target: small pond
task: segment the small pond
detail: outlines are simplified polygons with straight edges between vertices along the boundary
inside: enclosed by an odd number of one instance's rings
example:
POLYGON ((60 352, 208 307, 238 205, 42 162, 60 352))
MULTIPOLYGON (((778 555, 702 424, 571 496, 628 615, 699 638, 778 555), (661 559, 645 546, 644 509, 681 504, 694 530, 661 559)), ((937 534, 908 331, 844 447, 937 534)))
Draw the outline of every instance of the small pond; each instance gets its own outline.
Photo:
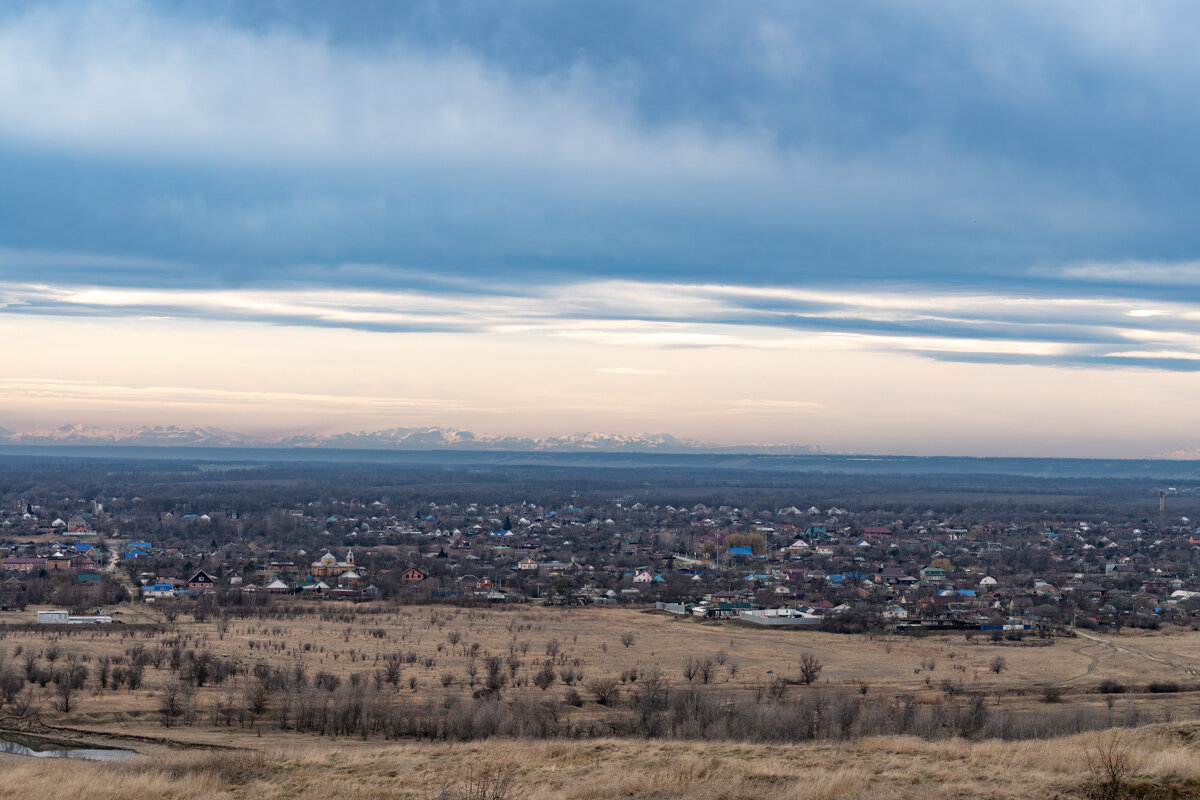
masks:
POLYGON ((119 761, 139 756, 135 751, 116 748, 94 748, 82 747, 37 736, 6 732, 0 732, 0 753, 4 753, 46 758, 69 758, 106 761, 119 761))

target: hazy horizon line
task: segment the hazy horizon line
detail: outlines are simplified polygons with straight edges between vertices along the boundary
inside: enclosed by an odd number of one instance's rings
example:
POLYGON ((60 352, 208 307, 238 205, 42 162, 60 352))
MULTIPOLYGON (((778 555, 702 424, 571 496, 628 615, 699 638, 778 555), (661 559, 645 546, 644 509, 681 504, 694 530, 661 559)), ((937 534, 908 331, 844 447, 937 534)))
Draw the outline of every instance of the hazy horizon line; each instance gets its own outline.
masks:
POLYGON ((111 427, 65 422, 61 425, 17 431, 0 424, 0 448, 104 447, 160 449, 247 449, 251 450, 440 453, 451 452, 531 455, 545 453, 699 455, 708 454, 831 458, 904 459, 1134 461, 1200 461, 1200 448, 1183 448, 1149 456, 1012 455, 832 450, 814 443, 709 442, 661 431, 623 434, 592 430, 539 436, 471 431, 447 425, 400 426, 324 433, 301 429, 270 434, 240 432, 214 425, 181 426, 172 424, 111 427), (384 440, 379 435, 398 432, 410 434, 464 434, 463 439, 443 439, 441 444, 400 439, 384 440), (146 436, 154 434, 208 434, 213 438, 188 441, 146 440, 146 436), (51 439, 52 432, 62 432, 65 438, 51 439), (221 434, 233 438, 229 441, 218 440, 221 434))

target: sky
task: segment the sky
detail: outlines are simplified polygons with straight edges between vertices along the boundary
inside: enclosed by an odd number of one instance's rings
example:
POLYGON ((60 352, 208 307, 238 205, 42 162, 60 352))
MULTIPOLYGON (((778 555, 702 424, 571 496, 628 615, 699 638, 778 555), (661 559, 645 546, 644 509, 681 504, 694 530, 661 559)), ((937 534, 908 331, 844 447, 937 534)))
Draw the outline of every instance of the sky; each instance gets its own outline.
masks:
POLYGON ((720 444, 813 444, 834 452, 1145 457, 1200 445, 1200 113, 1200 6, 1186 2, 754 2, 413 2, 288 0, 13 2, 0 6, 0 428, 22 431, 57 425, 212 425, 250 433, 333 432, 430 425, 523 436, 661 431, 720 444))

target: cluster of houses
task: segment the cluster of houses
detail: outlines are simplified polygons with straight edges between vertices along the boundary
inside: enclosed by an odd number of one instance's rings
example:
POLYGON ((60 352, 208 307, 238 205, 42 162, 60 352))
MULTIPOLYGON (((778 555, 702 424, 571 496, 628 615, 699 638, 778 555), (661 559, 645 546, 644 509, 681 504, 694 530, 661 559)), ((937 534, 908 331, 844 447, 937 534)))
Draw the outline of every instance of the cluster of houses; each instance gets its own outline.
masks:
POLYGON ((80 543, 69 545, 54 543, 47 547, 39 547, 31 542, 20 545, 13 545, 6 548, 0 547, 0 552, 12 553, 0 559, 0 569, 10 572, 24 574, 54 572, 71 572, 81 576, 85 579, 99 571, 100 565, 92 557, 95 552, 95 545, 80 543))
POLYGON ((873 510, 793 505, 774 509, 657 505, 617 498, 603 504, 548 506, 536 503, 392 503, 384 499, 322 499, 260 509, 176 509, 152 512, 141 509, 137 499, 110 498, 106 504, 17 503, 0 518, 0 586, 57 573, 95 581, 110 556, 147 602, 190 595, 236 593, 355 600, 406 597, 449 602, 534 602, 560 604, 658 603, 676 613, 768 625, 818 625, 835 629, 852 619, 901 628, 1005 628, 1044 624, 1145 625, 1188 621, 1200 615, 1200 530, 1184 519, 1166 526, 1131 521, 1025 519, 997 520, 923 513, 898 515, 873 510))
POLYGON ((44 545, 28 542, 19 544, 12 543, 0 546, 0 592, 19 592, 28 579, 52 577, 82 583, 97 582, 101 580, 101 565, 96 559, 98 552, 94 544, 81 542, 69 543, 54 542, 44 545))
MULTIPOLYGON (((276 563, 263 570, 229 575, 224 584, 226 588, 244 593, 262 592, 271 595, 299 595, 316 598, 337 598, 374 599, 379 597, 379 589, 364 580, 361 570, 356 567, 354 554, 351 549, 341 561, 329 551, 310 564, 304 577, 295 578, 294 563, 276 563)), ((141 587, 141 596, 146 602, 195 594, 214 594, 222 585, 218 580, 203 570, 193 571, 186 580, 179 579, 171 568, 163 570, 141 572, 136 577, 141 587)))

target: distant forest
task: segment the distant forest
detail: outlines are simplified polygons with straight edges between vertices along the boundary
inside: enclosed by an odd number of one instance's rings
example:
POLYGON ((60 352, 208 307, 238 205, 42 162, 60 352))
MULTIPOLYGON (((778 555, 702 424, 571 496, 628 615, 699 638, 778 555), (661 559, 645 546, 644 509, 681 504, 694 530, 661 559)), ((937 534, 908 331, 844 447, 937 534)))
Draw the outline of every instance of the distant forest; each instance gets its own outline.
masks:
POLYGON ((412 453, 379 460, 317 457, 273 459, 270 451, 120 452, 120 448, 93 448, 95 455, 73 452, 22 454, 0 451, 0 500, 10 506, 26 497, 67 496, 92 499, 139 496, 149 507, 178 508, 181 499, 201 510, 227 505, 244 510, 332 497, 386 498, 396 504, 415 502, 504 504, 523 500, 551 507, 606 504, 620 498, 652 505, 719 505, 772 509, 789 506, 847 506, 903 515, 944 514, 996 515, 1112 516, 1126 519, 1157 518, 1158 489, 1170 487, 1169 515, 1200 519, 1200 478, 1193 476, 1194 462, 1168 462, 990 459, 880 459, 865 462, 848 457, 759 457, 574 454, 412 453), (994 470, 1013 464, 1011 475, 994 470), (1171 478, 1170 467, 1176 464, 1179 474, 1171 478))

